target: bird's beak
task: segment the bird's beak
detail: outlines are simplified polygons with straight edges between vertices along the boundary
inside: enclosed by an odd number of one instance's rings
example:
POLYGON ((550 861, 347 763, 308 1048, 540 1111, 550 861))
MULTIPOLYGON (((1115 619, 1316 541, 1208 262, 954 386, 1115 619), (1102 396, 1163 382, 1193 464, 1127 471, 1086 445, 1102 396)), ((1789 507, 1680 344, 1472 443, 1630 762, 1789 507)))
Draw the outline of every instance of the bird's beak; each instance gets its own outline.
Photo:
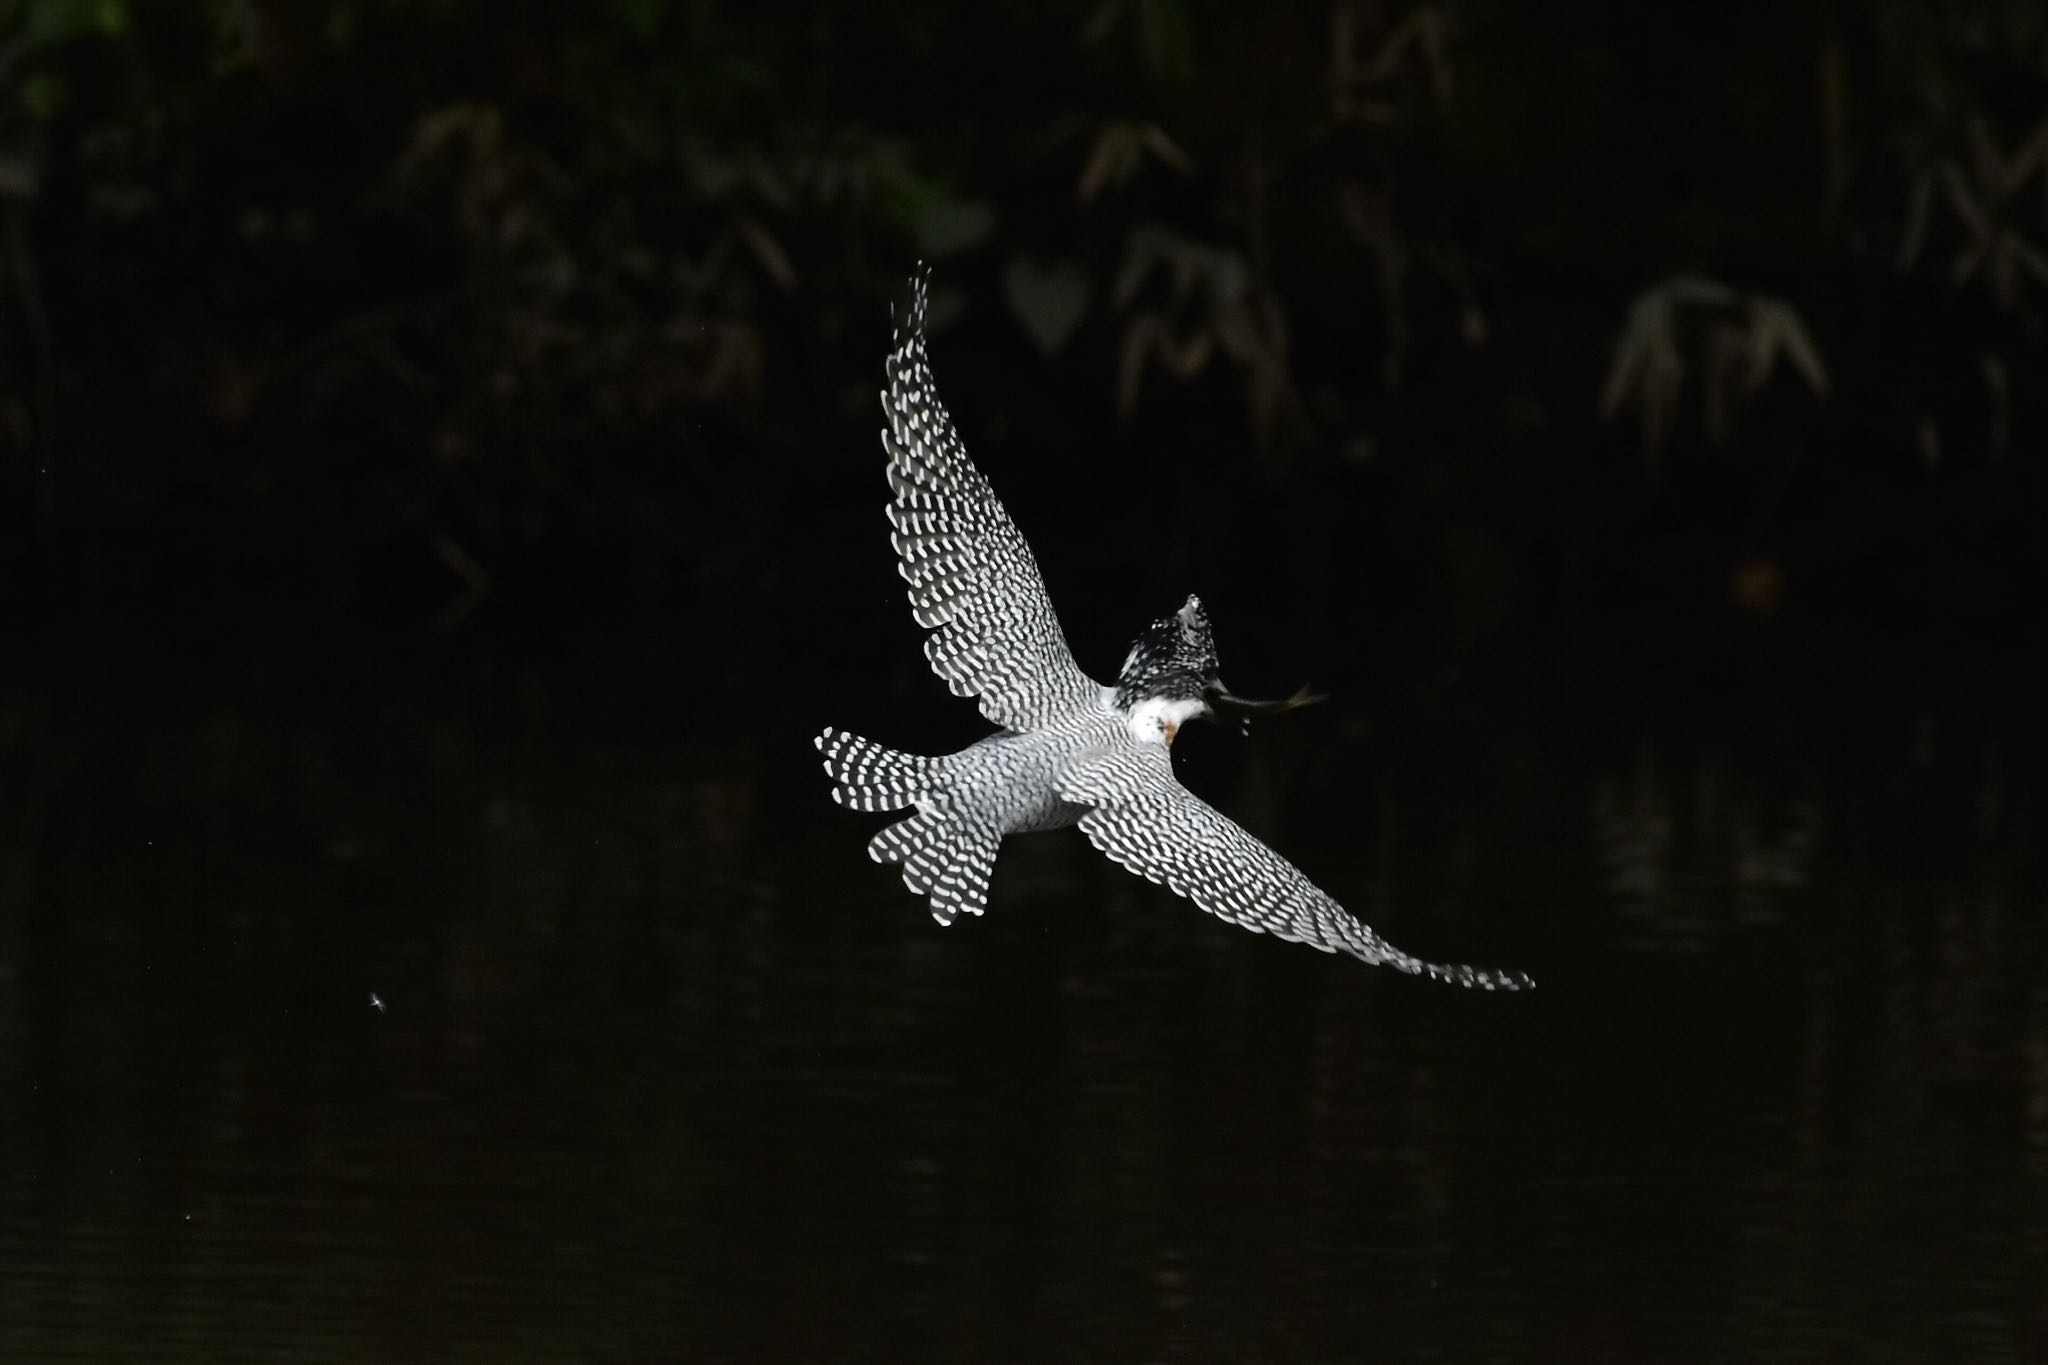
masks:
POLYGON ((1219 679, 1209 685, 1204 694, 1206 715, 1220 722, 1226 719, 1235 720, 1241 729, 1247 729, 1253 716, 1277 714, 1299 709, 1326 700, 1323 694, 1312 693, 1305 684, 1287 699, 1265 700, 1243 697, 1229 690, 1219 679))

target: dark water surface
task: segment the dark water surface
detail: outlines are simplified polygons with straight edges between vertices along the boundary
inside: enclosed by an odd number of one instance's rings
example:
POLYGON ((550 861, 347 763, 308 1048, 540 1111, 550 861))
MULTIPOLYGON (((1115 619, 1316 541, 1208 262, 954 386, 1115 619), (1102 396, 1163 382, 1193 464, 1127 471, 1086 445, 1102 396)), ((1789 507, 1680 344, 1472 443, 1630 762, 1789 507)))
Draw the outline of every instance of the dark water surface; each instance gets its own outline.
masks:
MULTIPOLYGON (((1772 652, 1709 676, 1679 663, 1508 661, 1527 681, 1442 680, 1398 697, 1348 698, 1235 739, 1191 736, 1185 777, 1408 949, 1531 969, 1542 989, 1524 998, 1459 993, 1225 928, 1106 864, 1071 831, 1007 844, 987 918, 942 931, 861 848, 878 823, 831 806, 808 739, 826 721, 913 743, 875 697, 725 710, 637 695, 630 661, 350 663, 361 651, 99 643, 0 693, 0 1360, 17 1361, 991 1360, 1514 1361, 2048 1361, 2048 984, 2044 984, 2040 703, 2022 666, 1994 659, 1911 670, 1845 650, 1772 652)), ((934 682, 919 702, 973 729, 934 682)))

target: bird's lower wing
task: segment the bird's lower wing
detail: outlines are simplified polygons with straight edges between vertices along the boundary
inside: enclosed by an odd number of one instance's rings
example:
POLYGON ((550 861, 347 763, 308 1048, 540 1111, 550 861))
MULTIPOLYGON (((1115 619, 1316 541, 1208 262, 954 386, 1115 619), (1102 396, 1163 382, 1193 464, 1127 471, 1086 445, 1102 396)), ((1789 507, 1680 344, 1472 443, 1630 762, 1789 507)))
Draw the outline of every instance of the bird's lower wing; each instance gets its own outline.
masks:
POLYGON ((1095 695, 1098 689, 1072 657, 1029 546, 965 450, 933 384, 923 336, 928 284, 922 275, 916 280, 910 313, 887 363, 883 441, 889 460, 891 539, 918 624, 932 631, 925 650, 934 670, 957 696, 976 696, 987 719, 1010 730, 1032 730, 1095 695))
POLYGON ((1199 908, 1241 927, 1449 983, 1488 990, 1522 990, 1534 984, 1524 973, 1423 961, 1391 945, 1316 886, 1292 864, 1178 783, 1165 748, 1145 746, 1094 753, 1072 763, 1059 781, 1063 798, 1089 808, 1078 823, 1088 839, 1114 862, 1194 902, 1199 908))

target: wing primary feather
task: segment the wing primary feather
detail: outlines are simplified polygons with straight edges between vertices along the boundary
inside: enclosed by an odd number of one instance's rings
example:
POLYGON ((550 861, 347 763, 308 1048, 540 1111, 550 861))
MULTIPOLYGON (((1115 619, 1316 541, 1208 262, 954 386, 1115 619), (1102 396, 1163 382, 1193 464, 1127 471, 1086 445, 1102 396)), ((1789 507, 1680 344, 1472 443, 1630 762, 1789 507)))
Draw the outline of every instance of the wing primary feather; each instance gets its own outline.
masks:
POLYGON ((1524 972, 1426 961, 1394 946, 1350 913, 1279 854, 1189 792, 1174 777, 1165 747, 1147 747, 1094 752, 1069 765, 1058 784, 1062 798, 1089 807, 1078 824, 1090 841, 1116 863, 1194 902, 1199 908, 1238 926, 1446 983, 1483 990, 1522 990, 1535 984, 1524 972))
POLYGON ((931 632, 925 652, 935 672, 956 695, 976 697, 987 719, 1012 731, 1035 729, 1091 701, 1100 691, 1074 661, 1028 544, 963 446, 932 380, 925 339, 930 271, 921 265, 913 280, 908 315, 897 320, 882 399, 893 546, 916 621, 931 632))

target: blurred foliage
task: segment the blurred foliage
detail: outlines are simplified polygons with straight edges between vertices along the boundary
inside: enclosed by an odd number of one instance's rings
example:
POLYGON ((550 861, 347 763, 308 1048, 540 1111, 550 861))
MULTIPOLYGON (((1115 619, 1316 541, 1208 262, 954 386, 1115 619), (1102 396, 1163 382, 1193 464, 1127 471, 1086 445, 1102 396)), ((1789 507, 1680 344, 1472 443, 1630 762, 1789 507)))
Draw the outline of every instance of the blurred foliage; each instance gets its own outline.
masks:
POLYGON ((1783 367, 1796 374, 1814 396, 1825 397, 1829 389, 1826 367, 1804 322, 1790 303, 1768 296, 1742 293, 1714 280, 1680 276, 1644 291, 1633 304, 1617 344, 1600 403, 1602 416, 1611 419, 1628 407, 1640 413, 1644 449, 1654 460, 1671 430, 1685 389, 1687 368, 1697 369, 1705 433, 1718 444, 1729 438, 1737 411, 1783 367))
MULTIPOLYGON (((1198 460, 1281 478, 1367 477, 1406 506, 1556 507, 1559 520, 1499 534, 1569 540, 1599 506, 1617 526, 1709 449, 1861 448, 1864 468, 1808 461, 1803 501, 1819 515, 1889 459, 1924 477, 2043 445, 2048 417, 2024 377, 2048 362, 2048 9, 2018 0, 1889 0, 1849 10, 1737 4, 1706 17, 1584 2, 1534 8, 1470 0, 1320 0, 1259 9, 1157 0, 860 10, 802 1, 754 8, 705 1, 209 0, 0 0, 1 413, 8 488, 42 520, 138 517, 166 487, 204 487, 192 515, 316 509, 340 537, 413 537, 475 589, 493 545, 549 538, 606 504, 705 490, 724 451, 838 444, 871 383, 886 306, 917 257, 937 261, 936 325, 960 330, 949 372, 1008 372, 1023 354, 1059 375, 1011 379, 1020 408, 1056 383, 1198 460), (1519 447, 1586 452, 1548 487, 1502 455, 1519 447), (1648 483, 1613 476, 1650 455, 1648 483)), ((1787 510, 1786 476, 1735 472, 1735 498, 1695 502, 1751 537, 1787 510)))

